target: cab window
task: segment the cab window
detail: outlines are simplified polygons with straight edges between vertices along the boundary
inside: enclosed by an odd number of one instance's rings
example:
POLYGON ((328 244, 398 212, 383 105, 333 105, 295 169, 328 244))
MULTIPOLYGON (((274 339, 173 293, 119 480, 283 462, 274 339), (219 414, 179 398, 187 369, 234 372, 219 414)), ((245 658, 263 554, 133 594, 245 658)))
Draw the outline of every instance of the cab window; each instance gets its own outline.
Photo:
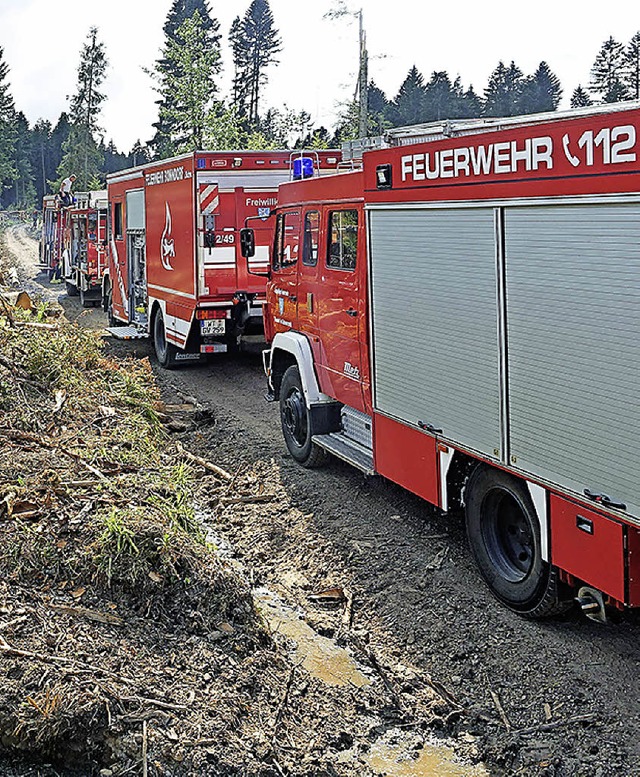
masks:
POLYGON ((318 242, 320 215, 318 211, 310 211, 305 214, 304 221, 303 244, 303 250, 302 263, 307 266, 316 266, 318 255, 318 242))
POLYGON ((336 210, 329 213, 327 257, 326 261, 327 267, 350 271, 355 270, 356 265, 358 230, 358 210, 336 210))
POLYGON ((273 269, 278 270, 288 266, 292 266, 296 264, 298 257, 299 236, 300 228, 300 211, 290 211, 280 214, 277 218, 273 260, 273 269))

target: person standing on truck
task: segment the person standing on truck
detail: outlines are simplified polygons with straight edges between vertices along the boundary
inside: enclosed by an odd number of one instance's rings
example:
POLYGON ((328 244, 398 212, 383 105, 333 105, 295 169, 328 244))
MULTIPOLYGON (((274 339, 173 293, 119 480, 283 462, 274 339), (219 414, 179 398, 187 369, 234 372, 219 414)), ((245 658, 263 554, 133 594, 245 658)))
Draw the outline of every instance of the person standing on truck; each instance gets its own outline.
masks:
POLYGON ((77 176, 73 174, 63 180, 60 186, 59 195, 62 207, 69 207, 72 203, 72 188, 77 176))

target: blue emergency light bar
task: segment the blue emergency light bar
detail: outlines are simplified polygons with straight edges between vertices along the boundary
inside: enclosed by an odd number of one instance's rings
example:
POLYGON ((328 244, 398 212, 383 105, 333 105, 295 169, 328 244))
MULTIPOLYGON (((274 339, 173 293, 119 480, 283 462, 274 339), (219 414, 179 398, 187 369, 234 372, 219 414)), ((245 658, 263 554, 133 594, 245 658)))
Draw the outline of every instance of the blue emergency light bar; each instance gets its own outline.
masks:
POLYGON ((293 171, 292 176, 293 180, 299 180, 312 177, 314 173, 313 159, 310 157, 298 157, 293 159, 293 171))

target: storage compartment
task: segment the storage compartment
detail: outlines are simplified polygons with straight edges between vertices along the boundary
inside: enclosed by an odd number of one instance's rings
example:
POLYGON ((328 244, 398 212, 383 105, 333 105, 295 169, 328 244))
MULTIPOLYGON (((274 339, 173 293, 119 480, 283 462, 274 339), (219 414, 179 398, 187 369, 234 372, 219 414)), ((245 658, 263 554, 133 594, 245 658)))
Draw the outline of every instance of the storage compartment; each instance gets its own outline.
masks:
POLYGON ((595 203, 591 204, 518 207, 505 209, 506 288, 507 292, 510 461, 521 470, 582 495, 585 487, 624 502, 630 515, 640 516, 640 499, 637 474, 640 469, 640 404, 638 398, 640 339, 640 203, 595 203))
POLYGON ((552 494, 550 500, 551 546, 551 559, 553 564, 595 588, 622 602, 625 602, 625 580, 624 529, 623 525, 609 518, 556 495, 552 494))
POLYGON ((439 492, 437 442, 433 436, 381 415, 374 414, 374 459, 376 472, 398 484, 435 505, 439 506, 439 492))
POLYGON ((496 298, 496 228, 494 208, 399 208, 390 207, 370 212, 370 254, 374 405, 381 413, 401 419, 414 428, 421 422, 442 430, 442 437, 467 449, 500 459, 502 445, 500 368, 496 298))

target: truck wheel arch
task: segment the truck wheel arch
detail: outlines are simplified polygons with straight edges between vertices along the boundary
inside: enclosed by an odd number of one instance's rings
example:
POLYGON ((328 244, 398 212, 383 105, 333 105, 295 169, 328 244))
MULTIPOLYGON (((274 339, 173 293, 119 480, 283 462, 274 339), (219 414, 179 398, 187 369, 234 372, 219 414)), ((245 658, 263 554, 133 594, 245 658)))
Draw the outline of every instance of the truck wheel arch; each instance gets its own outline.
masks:
POLYGON ((306 336, 296 332, 277 333, 272 343, 269 361, 269 380, 276 398, 278 398, 282 378, 289 367, 295 364, 298 368, 303 391, 307 405, 325 402, 334 402, 331 398, 321 392, 315 371, 313 354, 310 345, 306 336))

